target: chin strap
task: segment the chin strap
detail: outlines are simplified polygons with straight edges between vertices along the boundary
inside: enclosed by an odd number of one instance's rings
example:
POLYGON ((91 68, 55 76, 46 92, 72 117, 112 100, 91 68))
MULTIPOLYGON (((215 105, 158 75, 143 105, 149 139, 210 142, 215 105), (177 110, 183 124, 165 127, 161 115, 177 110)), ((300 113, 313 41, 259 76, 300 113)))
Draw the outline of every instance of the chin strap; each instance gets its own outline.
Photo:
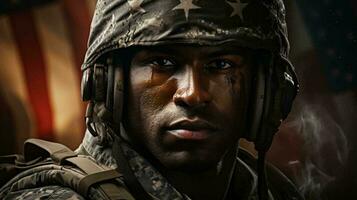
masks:
POLYGON ((227 197, 229 193, 231 186, 234 174, 236 169, 237 163, 239 161, 237 161, 239 149, 239 142, 238 140, 237 145, 235 145, 234 160, 231 168, 229 174, 227 185, 225 192, 224 192, 222 200, 223 200, 227 199, 227 197))
POLYGON ((151 195, 147 192, 145 190, 139 182, 131 169, 129 164, 120 145, 121 139, 117 136, 115 134, 114 139, 113 148, 113 152, 115 152, 113 155, 115 160, 116 160, 118 166, 116 170, 121 173, 122 173, 125 181, 124 181, 131 193, 135 198, 135 199, 142 200, 158 200, 157 198, 151 195))
POLYGON ((258 150, 257 170, 258 176, 258 194, 259 200, 268 200, 269 198, 268 188, 268 184, 266 175, 265 162, 266 151, 264 151, 260 150, 259 152, 258 150))
POLYGON ((94 104, 91 100, 87 106, 85 117, 85 120, 86 126, 88 130, 91 134, 92 136, 97 137, 98 135, 97 130, 94 130, 95 129, 96 129, 94 124, 94 129, 93 128, 93 126, 92 126, 94 122, 93 117, 94 104))

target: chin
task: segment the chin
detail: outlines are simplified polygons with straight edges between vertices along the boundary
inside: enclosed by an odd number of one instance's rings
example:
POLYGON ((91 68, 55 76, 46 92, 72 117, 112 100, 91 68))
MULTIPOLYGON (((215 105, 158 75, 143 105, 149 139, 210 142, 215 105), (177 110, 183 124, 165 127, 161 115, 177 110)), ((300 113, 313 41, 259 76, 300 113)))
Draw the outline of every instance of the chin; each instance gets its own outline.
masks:
POLYGON ((186 172, 195 172, 200 171, 200 172, 208 170, 214 168, 216 168, 218 163, 221 159, 219 158, 214 159, 213 157, 206 158, 201 156, 190 155, 190 153, 188 152, 178 152, 172 154, 166 158, 164 158, 160 159, 160 162, 167 168, 171 170, 186 172))

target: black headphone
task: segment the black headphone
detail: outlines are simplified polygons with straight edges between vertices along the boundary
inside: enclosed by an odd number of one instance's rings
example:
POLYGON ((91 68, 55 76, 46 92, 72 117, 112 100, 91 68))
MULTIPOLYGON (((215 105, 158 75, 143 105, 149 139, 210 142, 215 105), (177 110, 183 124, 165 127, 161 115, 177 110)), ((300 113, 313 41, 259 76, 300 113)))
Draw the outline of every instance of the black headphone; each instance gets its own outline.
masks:
POLYGON ((292 65, 287 59, 282 57, 279 55, 265 55, 256 60, 257 67, 252 82, 253 89, 254 93, 251 94, 251 101, 249 105, 248 121, 250 125, 247 129, 243 137, 249 141, 254 142, 256 150, 261 151, 267 151, 271 145, 273 137, 281 123, 288 115, 291 110, 292 105, 299 89, 298 81, 292 65))

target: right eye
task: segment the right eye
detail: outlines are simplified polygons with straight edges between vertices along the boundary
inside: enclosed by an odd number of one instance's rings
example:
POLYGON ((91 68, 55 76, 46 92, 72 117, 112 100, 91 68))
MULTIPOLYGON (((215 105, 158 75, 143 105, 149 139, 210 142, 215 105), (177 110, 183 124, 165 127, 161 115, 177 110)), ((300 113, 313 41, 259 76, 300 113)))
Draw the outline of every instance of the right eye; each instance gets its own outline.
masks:
POLYGON ((176 63, 172 59, 164 58, 156 58, 154 59, 153 59, 149 62, 152 68, 153 67, 154 69, 163 70, 171 70, 175 68, 176 67, 176 63))

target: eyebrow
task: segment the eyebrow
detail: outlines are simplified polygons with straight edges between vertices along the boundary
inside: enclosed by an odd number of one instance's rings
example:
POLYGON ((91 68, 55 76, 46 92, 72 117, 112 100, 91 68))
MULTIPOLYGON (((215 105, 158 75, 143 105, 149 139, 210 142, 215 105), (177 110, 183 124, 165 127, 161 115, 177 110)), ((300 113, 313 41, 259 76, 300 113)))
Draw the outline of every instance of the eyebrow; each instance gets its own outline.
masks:
POLYGON ((141 50, 145 52, 150 52, 166 54, 176 54, 179 52, 174 48, 176 47, 160 47, 162 48, 155 46, 157 47, 148 47, 141 50))
MULTIPOLYGON (((234 55, 243 56, 247 55, 247 51, 249 50, 241 47, 231 46, 213 46, 210 48, 206 49, 207 55, 207 57, 218 57, 224 55, 234 55)), ((159 54, 172 55, 177 55, 183 53, 174 46, 165 46, 159 47, 161 46, 157 46, 155 47, 148 47, 143 49, 144 52, 159 53, 159 54)), ((182 46, 178 48, 184 48, 184 46, 182 46)), ((206 46, 201 46, 204 47, 206 46)))

